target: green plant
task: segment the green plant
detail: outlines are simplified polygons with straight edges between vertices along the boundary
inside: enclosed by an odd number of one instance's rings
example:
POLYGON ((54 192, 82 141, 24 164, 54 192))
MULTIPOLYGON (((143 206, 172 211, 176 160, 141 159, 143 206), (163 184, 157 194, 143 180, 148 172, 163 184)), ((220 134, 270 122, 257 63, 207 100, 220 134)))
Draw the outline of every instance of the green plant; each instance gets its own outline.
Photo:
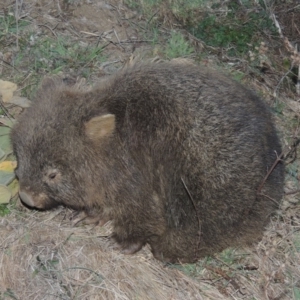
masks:
POLYGON ((231 72, 232 78, 239 82, 242 82, 243 78, 244 80, 245 74, 243 72, 236 70, 238 71, 235 71, 231 72))
POLYGON ((220 15, 212 14, 207 12, 197 25, 191 22, 187 27, 190 32, 198 38, 205 42, 208 45, 214 47, 221 47, 226 51, 229 56, 234 56, 240 54, 245 54, 249 49, 249 44, 259 44, 259 41, 256 35, 257 31, 268 32, 275 35, 277 34, 275 26, 265 10, 258 6, 256 10, 253 9, 248 12, 243 11, 241 7, 234 1, 230 1, 228 7, 228 13, 225 15, 220 15))
POLYGON ((10 212, 10 210, 7 206, 7 204, 0 204, 0 216, 2 217, 9 214, 10 212))
POLYGON ((293 179, 294 177, 295 182, 297 182, 299 166, 297 162, 298 161, 296 161, 292 163, 287 165, 286 167, 286 171, 290 179, 293 179))
POLYGON ((300 253, 300 232, 299 234, 298 232, 294 234, 294 239, 293 244, 294 242, 294 248, 296 251, 296 252, 300 253))
POLYGON ((285 106, 284 102, 280 101, 276 100, 278 101, 275 101, 273 108, 273 109, 275 113, 281 115, 283 112, 286 106, 285 106))
POLYGON ((17 21, 13 13, 8 13, 6 14, 0 15, 0 42, 2 41, 7 34, 15 34, 19 32, 17 31, 22 31, 26 26, 30 24, 28 21, 22 19, 17 21))
POLYGON ((203 269, 203 267, 201 263, 199 261, 198 263, 192 264, 186 264, 178 265, 180 264, 169 265, 170 268, 174 268, 179 270, 187 275, 191 277, 197 277, 197 275, 199 275, 203 269))
POLYGON ((41 259, 41 257, 39 256, 36 257, 37 262, 37 266, 34 271, 33 274, 35 275, 42 271, 45 272, 51 272, 56 271, 56 266, 58 265, 59 261, 60 260, 55 257, 51 259, 41 259))
POLYGON ((158 20, 161 21, 164 19, 166 12, 174 16, 181 22, 185 24, 187 20, 192 20, 198 17, 199 11, 214 4, 220 2, 220 0, 170 0, 166 1, 158 0, 126 0, 125 2, 129 8, 137 10, 143 13, 147 17, 145 18, 150 18, 154 13, 158 15, 158 20))
POLYGON ((234 263, 236 259, 235 250, 231 248, 227 248, 229 249, 225 249, 224 251, 219 254, 220 260, 221 260, 227 264, 230 265, 234 264, 234 263))
POLYGON ((247 53, 251 44, 255 45, 259 45, 260 41, 258 31, 270 35, 278 35, 275 27, 264 4, 264 1, 255 2, 251 0, 236 1, 232 0, 226 2, 222 1, 200 0, 170 0, 166 1, 156 0, 127 0, 126 4, 130 7, 140 11, 145 15, 146 19, 150 20, 156 24, 160 22, 174 23, 178 23, 209 46, 216 47, 221 47, 226 54, 230 56, 238 56, 247 53))
POLYGON ((185 40, 184 36, 180 33, 176 32, 173 32, 170 39, 169 39, 164 52, 165 52, 165 56, 169 59, 180 57, 184 57, 188 56, 194 52, 194 47, 190 46, 189 42, 185 40))
POLYGON ((294 287, 293 290, 293 294, 295 295, 293 295, 295 300, 300 300, 300 288, 294 287))
POLYGON ((19 299, 15 296, 13 291, 9 288, 7 288, 3 293, 2 295, 1 293, 1 297, 0 300, 9 299, 17 300, 19 299))
POLYGON ((104 61, 105 57, 102 53, 103 47, 94 43, 81 43, 69 37, 58 36, 55 38, 47 36, 42 36, 31 33, 27 33, 26 39, 24 37, 20 40, 19 49, 14 59, 14 66, 18 69, 26 68, 27 72, 30 73, 30 80, 22 91, 22 95, 31 98, 34 94, 42 75, 47 74, 57 74, 61 72, 82 77, 88 78, 94 69, 98 69, 100 63, 104 61))
POLYGON ((162 0, 125 0, 125 3, 129 8, 141 11, 142 11, 145 15, 150 16, 152 11, 153 14, 153 9, 158 8, 159 6, 162 2, 162 0))
POLYGON ((40 72, 42 70, 46 71, 50 71, 55 74, 67 68, 72 68, 81 69, 93 66, 93 62, 100 61, 104 58, 101 57, 102 48, 92 45, 86 44, 82 45, 71 40, 67 38, 59 37, 57 39, 53 39, 48 37, 44 39, 39 39, 36 43, 29 51, 24 48, 25 52, 30 51, 29 55, 31 55, 34 62, 32 67, 36 72, 40 72))

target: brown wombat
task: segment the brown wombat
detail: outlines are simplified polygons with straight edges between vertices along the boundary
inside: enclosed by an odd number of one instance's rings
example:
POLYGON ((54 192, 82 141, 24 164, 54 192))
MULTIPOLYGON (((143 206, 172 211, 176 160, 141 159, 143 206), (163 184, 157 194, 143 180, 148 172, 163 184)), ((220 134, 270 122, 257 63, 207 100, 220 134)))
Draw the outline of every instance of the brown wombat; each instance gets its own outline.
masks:
POLYGON ((103 80, 90 91, 70 86, 57 79, 47 79, 43 81, 32 106, 21 115, 12 132, 12 141, 18 164, 16 171, 20 184, 20 198, 28 206, 46 210, 61 205, 83 212, 94 221, 113 220, 114 238, 124 253, 134 253, 148 242, 156 259, 170 262, 190 262, 228 247, 251 243, 260 237, 271 215, 278 206, 283 194, 284 166, 280 161, 271 173, 265 178, 282 150, 269 112, 264 103, 258 97, 238 83, 210 70, 191 64, 165 62, 161 63, 136 63, 103 80))

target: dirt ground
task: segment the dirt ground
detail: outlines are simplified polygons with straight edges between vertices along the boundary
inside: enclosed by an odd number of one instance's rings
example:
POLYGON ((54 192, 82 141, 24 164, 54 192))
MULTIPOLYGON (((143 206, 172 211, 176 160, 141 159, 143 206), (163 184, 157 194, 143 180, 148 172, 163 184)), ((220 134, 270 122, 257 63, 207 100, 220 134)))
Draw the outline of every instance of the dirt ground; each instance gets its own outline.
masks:
MULTIPOLYGON (((195 264, 181 265, 166 265, 154 259, 148 247, 131 256, 124 255, 113 249, 108 238, 111 231, 110 223, 103 227, 80 226, 73 228, 70 219, 72 214, 70 210, 61 208, 50 212, 30 211, 18 203, 10 214, 0 218, 0 299, 73 299, 179 299, 236 299, 279 300, 300 299, 300 272, 299 268, 300 254, 300 209, 297 194, 292 194, 285 199, 282 211, 273 219, 262 241, 248 249, 235 249, 212 258, 204 259, 195 264)), ((100 53, 106 59, 94 63, 86 80, 93 82, 102 76, 115 72, 129 60, 132 54, 147 57, 155 56, 154 46, 144 33, 145 21, 139 13, 131 10, 121 1, 114 0, 104 1, 57 1, 36 0, 18 1, 1 0, 0 12, 17 11, 18 18, 31 21, 28 30, 41 36, 47 35, 55 40, 58 36, 71 38, 74 43, 89 45, 89 43, 100 45, 104 50, 100 53)), ((16 34, 11 37, 13 41, 1 50, 3 60, 13 65, 17 52, 16 34)), ((30 81, 33 76, 26 68, 25 62, 20 72, 18 85, 22 89, 35 84, 30 81)), ((70 60, 70 68, 62 71, 80 78, 87 65, 74 69, 70 60)), ((12 67, 2 66, 5 70, 0 75, 1 79, 12 80, 16 71, 12 67)), ((39 76, 47 75, 47 69, 42 69, 39 76)), ((294 189, 293 183, 288 183, 290 190, 294 189)), ((289 110, 288 115, 296 113, 289 110)))
MULTIPOLYGON (((138 18, 137 13, 131 11, 124 6, 121 1, 39 1, 29 0, 20 2, 23 4, 19 7, 19 12, 20 18, 30 16, 32 30, 42 31, 42 34, 56 36, 58 32, 61 36, 72 36, 77 43, 96 41, 104 45, 104 53, 106 60, 101 69, 105 73, 110 73, 115 71, 129 58, 132 53, 138 51, 141 47, 144 54, 146 48, 150 49, 140 36, 136 26, 131 26, 138 18)), ((0 4, 0 10, 6 9, 11 6, 14 2, 4 0, 4 4, 0 4)))

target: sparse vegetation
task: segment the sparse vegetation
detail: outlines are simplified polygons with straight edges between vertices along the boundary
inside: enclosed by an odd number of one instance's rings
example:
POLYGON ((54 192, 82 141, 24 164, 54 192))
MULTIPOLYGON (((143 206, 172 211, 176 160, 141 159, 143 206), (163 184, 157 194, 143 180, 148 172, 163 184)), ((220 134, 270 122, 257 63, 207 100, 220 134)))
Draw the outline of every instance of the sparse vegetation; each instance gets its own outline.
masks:
POLYGON ((27 21, 19 20, 18 23, 12 13, 0 17, 0 45, 14 44, 18 43, 18 49, 15 49, 10 58, 15 81, 19 81, 24 75, 16 71, 25 69, 28 77, 30 77, 30 84, 25 87, 21 93, 25 96, 32 97, 42 75, 63 73, 68 75, 89 78, 94 69, 99 69, 100 65, 106 60, 102 53, 107 43, 92 42, 79 40, 76 36, 68 35, 56 34, 47 26, 33 26, 27 21))
POLYGON ((208 46, 214 47, 220 49, 230 56, 236 56, 248 54, 249 48, 259 45, 265 35, 271 35, 278 38, 278 33, 276 28, 267 11, 263 1, 259 4, 254 1, 230 1, 224 2, 220 1, 198 0, 180 1, 182 0, 158 1, 140 1, 128 0, 129 6, 138 9, 144 13, 147 19, 156 20, 156 22, 169 22, 165 15, 173 17, 173 26, 178 23, 189 32, 208 46))
MULTIPOLYGON (((253 8, 253 4, 249 4, 250 0, 242 6, 233 1, 229 1, 226 14, 221 14, 217 15, 213 13, 206 12, 200 22, 195 23, 194 21, 187 25, 188 30, 194 35, 208 45, 214 47, 222 48, 228 55, 232 56, 245 55, 249 50, 250 45, 258 45, 263 37, 263 35, 270 34, 274 36, 278 36, 276 29, 266 10, 259 6, 253 8)), ((215 9, 221 9, 221 5, 215 7, 215 9)))
POLYGON ((2 217, 10 213, 10 211, 8 207, 7 208, 7 204, 0 204, 0 216, 2 217))
POLYGON ((14 15, 13 11, 8 12, 6 11, 1 15, 0 16, 0 42, 1 42, 8 38, 17 34, 23 30, 24 28, 30 24, 30 22, 26 20, 22 20, 17 21, 14 15))
POLYGON ((182 34, 177 32, 173 32, 172 31, 171 36, 166 45, 165 50, 164 52, 166 57, 169 59, 180 57, 187 57, 191 55, 194 51, 193 47, 186 40, 182 34))

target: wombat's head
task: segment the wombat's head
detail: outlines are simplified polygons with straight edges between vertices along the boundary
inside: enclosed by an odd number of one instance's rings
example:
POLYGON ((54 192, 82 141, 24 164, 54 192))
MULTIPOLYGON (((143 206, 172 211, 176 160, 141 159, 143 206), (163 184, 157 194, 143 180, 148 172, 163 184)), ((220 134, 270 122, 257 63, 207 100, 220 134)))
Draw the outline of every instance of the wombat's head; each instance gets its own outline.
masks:
POLYGON ((100 108, 97 112, 92 110, 92 99, 85 99, 86 93, 74 87, 67 86, 60 80, 45 79, 37 94, 36 100, 20 117, 11 134, 11 139, 17 160, 17 167, 15 172, 20 184, 20 198, 27 206, 42 209, 48 209, 62 204, 77 209, 83 209, 89 200, 89 190, 101 178, 95 178, 95 170, 101 168, 101 148, 105 147, 115 129, 115 117, 100 108))

